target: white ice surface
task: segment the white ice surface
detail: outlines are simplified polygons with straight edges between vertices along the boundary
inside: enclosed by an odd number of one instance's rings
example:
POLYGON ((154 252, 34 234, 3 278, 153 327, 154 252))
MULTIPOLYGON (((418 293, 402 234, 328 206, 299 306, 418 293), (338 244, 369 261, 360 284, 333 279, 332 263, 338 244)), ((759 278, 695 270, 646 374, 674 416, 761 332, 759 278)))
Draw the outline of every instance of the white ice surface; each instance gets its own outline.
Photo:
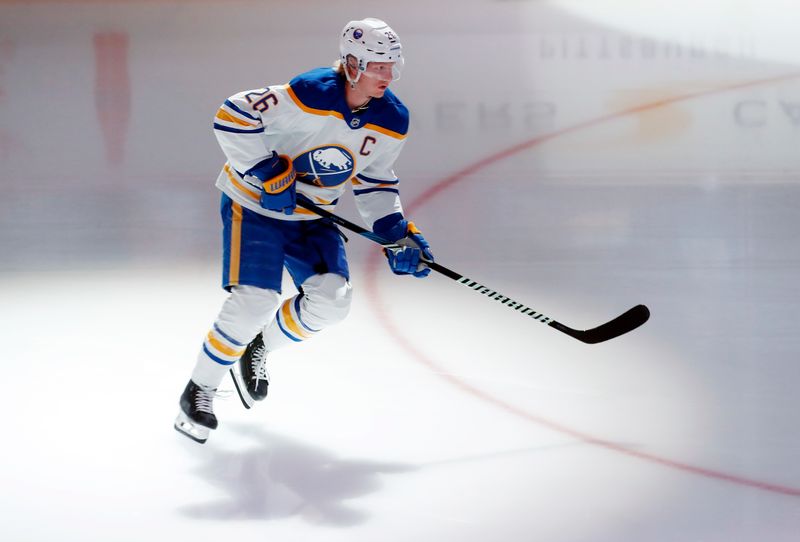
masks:
MULTIPOLYGON (((204 446, 180 436, 170 425, 199 340, 223 297, 209 286, 218 279, 212 268, 10 276, 2 289, 6 344, 28 345, 3 362, 14 370, 3 395, 5 444, 1 452, 3 530, 15 540, 139 540, 156 536, 198 540, 257 535, 280 540, 486 540, 677 540, 686 533, 703 540, 757 540, 766 532, 771 540, 791 540, 797 524, 797 498, 704 476, 634 457, 575 436, 575 432, 621 447, 696 466, 795 487, 800 477, 793 454, 781 454, 783 445, 796 450, 797 436, 787 436, 781 426, 760 429, 757 441, 746 419, 729 420, 728 408, 750 412, 780 408, 773 420, 780 423, 796 400, 773 389, 749 390, 745 405, 727 405, 726 374, 709 383, 692 374, 692 360, 659 336, 658 319, 628 337, 600 346, 586 346, 479 297, 447 279, 399 282, 381 267, 377 278, 398 335, 383 325, 368 292, 362 291, 347 322, 309 342, 274 355, 269 399, 246 412, 235 396, 216 402, 221 425, 204 446), (413 356, 404 343, 423 355, 413 356)), ((543 293, 537 302, 576 316, 581 312, 543 293)), ((533 303, 534 288, 521 288, 518 296, 533 303)), ((718 372, 725 374, 724 359, 717 359, 718 372)), ((662 315, 677 307, 660 304, 662 315)))
MULTIPOLYGON (((273 383, 268 400, 247 412, 234 396, 216 403, 221 426, 202 447, 172 430, 177 401, 220 304, 217 199, 212 183, 223 160, 209 127, 217 105, 234 91, 277 83, 334 59, 336 33, 345 20, 367 16, 360 2, 304 2, 301 29, 292 3, 230 2, 63 2, 0 2, 0 340, 4 346, 0 470, 0 540, 44 542, 183 540, 608 542, 791 542, 800 530, 800 437, 798 432, 800 220, 800 83, 791 15, 782 2, 691 2, 652 5, 614 0, 587 2, 406 2, 382 6, 381 13, 402 37, 408 65, 394 88, 412 110, 412 132, 397 167, 406 208, 431 242, 438 261, 573 327, 591 327, 641 302, 651 307, 653 318, 640 330, 603 345, 585 346, 438 275, 422 281, 393 277, 365 240, 349 235, 355 305, 347 321, 269 360, 273 383)), ((356 218, 348 195, 338 212, 356 218)))

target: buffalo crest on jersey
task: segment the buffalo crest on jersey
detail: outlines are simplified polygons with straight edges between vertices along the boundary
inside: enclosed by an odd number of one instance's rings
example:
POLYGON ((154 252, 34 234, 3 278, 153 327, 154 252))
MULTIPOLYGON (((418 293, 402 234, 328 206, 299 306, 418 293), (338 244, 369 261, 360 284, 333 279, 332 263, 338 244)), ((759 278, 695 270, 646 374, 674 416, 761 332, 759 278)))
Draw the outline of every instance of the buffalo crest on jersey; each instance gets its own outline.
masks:
POLYGON ((301 154, 294 159, 294 165, 297 172, 297 177, 300 182, 311 184, 322 187, 332 187, 340 185, 352 177, 355 166, 355 159, 349 150, 344 147, 336 145, 327 145, 312 149, 301 154))

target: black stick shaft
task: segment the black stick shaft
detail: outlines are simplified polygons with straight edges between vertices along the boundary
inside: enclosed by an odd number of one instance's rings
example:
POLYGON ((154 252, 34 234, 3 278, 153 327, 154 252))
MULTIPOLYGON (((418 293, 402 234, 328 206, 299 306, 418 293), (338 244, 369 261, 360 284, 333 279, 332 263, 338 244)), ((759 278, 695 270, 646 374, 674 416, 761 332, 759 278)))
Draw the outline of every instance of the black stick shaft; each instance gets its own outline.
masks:
MULTIPOLYGON (((592 344, 605 341, 631 331, 646 322, 649 317, 649 310, 643 305, 638 305, 616 318, 593 329, 587 330, 579 330, 573 329, 543 314, 496 291, 462 275, 436 262, 424 260, 431 269, 473 290, 499 302, 520 313, 545 324, 585 343, 592 344)), ((352 222, 326 210, 303 198, 298 198, 297 205, 325 218, 332 220, 336 224, 365 237, 387 248, 393 248, 397 245, 352 222)))

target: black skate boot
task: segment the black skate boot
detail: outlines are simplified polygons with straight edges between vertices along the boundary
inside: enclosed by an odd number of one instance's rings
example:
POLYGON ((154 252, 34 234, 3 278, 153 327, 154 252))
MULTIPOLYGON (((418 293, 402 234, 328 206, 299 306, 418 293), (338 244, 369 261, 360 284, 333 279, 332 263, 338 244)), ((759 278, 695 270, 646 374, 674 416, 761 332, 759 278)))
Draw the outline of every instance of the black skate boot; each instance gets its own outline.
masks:
POLYGON ((216 389, 198 385, 190 380, 185 389, 180 399, 180 412, 174 423, 175 429, 192 439, 203 444, 208 438, 211 429, 216 429, 218 425, 217 419, 213 411, 213 400, 216 394, 216 389))
POLYGON ((266 350, 262 334, 260 332, 249 344, 239 361, 231 367, 230 372, 234 382, 236 389, 245 408, 250 409, 255 401, 263 400, 267 396, 269 383, 269 375, 266 368, 266 350))

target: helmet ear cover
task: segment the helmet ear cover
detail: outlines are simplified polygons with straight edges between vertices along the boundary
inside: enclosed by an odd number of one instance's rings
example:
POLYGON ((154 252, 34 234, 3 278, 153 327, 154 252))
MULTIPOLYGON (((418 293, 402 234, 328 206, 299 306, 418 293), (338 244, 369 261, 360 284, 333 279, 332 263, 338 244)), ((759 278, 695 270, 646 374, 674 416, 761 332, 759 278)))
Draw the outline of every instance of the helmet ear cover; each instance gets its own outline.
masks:
POLYGON ((392 62, 392 78, 397 81, 400 77, 404 62, 402 54, 402 46, 397 35, 384 21, 373 18, 368 18, 363 20, 349 22, 343 29, 340 40, 340 58, 345 68, 346 77, 353 84, 358 81, 362 73, 366 72, 368 64, 372 62, 392 62), (348 64, 348 56, 353 56, 357 62, 357 74, 353 80, 347 70, 348 64))

